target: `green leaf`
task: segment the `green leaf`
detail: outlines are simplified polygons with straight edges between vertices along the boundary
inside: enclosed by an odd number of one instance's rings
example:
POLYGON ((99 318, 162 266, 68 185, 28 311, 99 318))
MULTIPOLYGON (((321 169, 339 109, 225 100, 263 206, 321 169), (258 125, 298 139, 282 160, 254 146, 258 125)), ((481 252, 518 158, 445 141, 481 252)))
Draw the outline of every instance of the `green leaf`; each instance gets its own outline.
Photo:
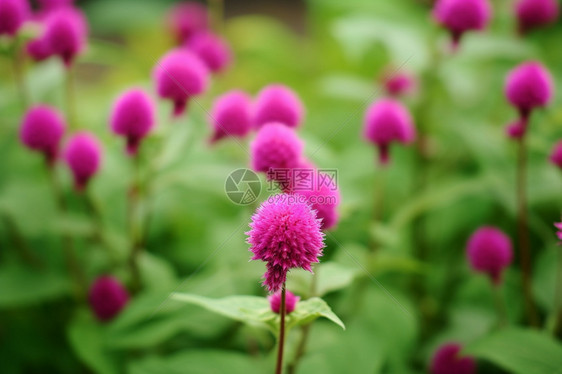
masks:
POLYGON ((316 295, 322 296, 330 292, 336 291, 344 288, 351 284, 358 273, 358 270, 335 262, 327 262, 316 265, 314 269, 315 274, 302 270, 292 271, 291 276, 289 280, 287 289, 298 295, 309 295, 313 276, 317 276, 316 283, 316 295))
POLYGON ((559 372, 562 367, 562 346, 549 336, 537 331, 518 328, 509 328, 485 337, 467 346, 464 351, 467 354, 475 356, 482 359, 488 360, 512 373, 519 374, 550 374, 559 372))
POLYGON ((310 299, 298 302, 294 311, 288 315, 287 327, 290 328, 294 326, 307 324, 320 317, 324 317, 338 325, 345 330, 345 325, 341 320, 331 309, 325 301, 317 297, 315 297, 310 299))

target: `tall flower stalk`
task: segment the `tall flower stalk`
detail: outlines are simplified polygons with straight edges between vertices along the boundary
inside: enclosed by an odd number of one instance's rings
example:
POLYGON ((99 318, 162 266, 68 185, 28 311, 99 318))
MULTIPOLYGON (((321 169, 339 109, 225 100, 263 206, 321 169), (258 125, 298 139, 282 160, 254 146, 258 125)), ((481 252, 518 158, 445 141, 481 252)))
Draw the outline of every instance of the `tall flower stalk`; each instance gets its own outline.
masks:
POLYGON ((276 368, 276 374, 282 374, 283 368, 283 359, 285 336, 285 329, 286 307, 286 286, 285 281, 282 286, 281 292, 280 313, 280 325, 278 345, 277 359, 276 368))

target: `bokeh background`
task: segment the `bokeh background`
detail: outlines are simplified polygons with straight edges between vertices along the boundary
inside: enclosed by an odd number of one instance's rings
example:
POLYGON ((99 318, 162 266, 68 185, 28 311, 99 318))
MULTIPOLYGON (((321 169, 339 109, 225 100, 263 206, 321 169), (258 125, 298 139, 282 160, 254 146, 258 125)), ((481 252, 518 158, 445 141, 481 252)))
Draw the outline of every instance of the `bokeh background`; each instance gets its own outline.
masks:
MULTIPOLYGON (((173 1, 125 0, 77 1, 91 28, 87 51, 76 61, 75 96, 79 126, 96 134, 103 141, 104 165, 88 189, 100 212, 101 221, 92 216, 83 198, 72 191, 71 176, 64 167, 57 168, 71 211, 61 215, 52 196, 43 160, 20 145, 18 130, 23 111, 15 86, 9 58, 0 59, 0 275, 0 373, 260 373, 272 371, 275 339, 269 332, 243 325, 194 305, 183 305, 166 299, 172 290, 213 297, 236 295, 266 295, 260 284, 264 265, 250 260, 245 234, 254 206, 233 205, 224 192, 224 182, 231 171, 249 165, 248 154, 235 142, 227 140, 209 148, 207 141, 211 133, 207 117, 214 96, 237 87, 254 95, 267 84, 279 82, 294 88, 306 106, 306 118, 299 134, 306 142, 306 154, 319 168, 337 168, 342 199, 339 225, 328 238, 323 262, 328 262, 325 299, 346 324, 346 331, 323 319, 312 327, 308 351, 301 363, 298 373, 424 373, 434 349, 446 340, 469 344, 482 338, 495 328, 496 314, 488 278, 470 271, 464 250, 469 236, 480 225, 495 224, 516 241, 515 144, 505 136, 504 125, 516 116, 502 95, 505 74, 524 60, 539 59, 551 70, 558 89, 562 78, 561 23, 520 37, 516 32, 512 1, 493 1, 494 16, 486 32, 466 34, 456 55, 449 52, 449 35, 432 21, 429 2, 409 0, 224 1, 223 35, 233 48, 234 62, 226 72, 213 77, 210 90, 190 104, 186 117, 170 124, 170 103, 159 102, 157 131, 146 141, 145 165, 156 165, 147 176, 152 187, 145 205, 151 216, 140 266, 144 290, 133 298, 119 317, 110 323, 98 323, 86 303, 76 304, 60 247, 60 235, 70 235, 76 243, 79 259, 90 281, 108 272, 128 282, 128 267, 117 265, 127 257, 126 194, 132 175, 131 161, 123 153, 121 140, 112 135, 107 124, 112 103, 123 90, 136 85, 152 91, 151 72, 156 62, 174 43, 165 26, 165 14, 173 1), (414 74, 420 82, 417 92, 404 99, 418 127, 428 134, 423 147, 427 155, 422 176, 416 147, 393 147, 391 165, 383 170, 377 165, 375 149, 360 137, 365 107, 383 94, 381 76, 395 68, 414 74), (43 266, 36 268, 22 261, 15 248, 19 238, 17 231, 43 266), (94 232, 101 232, 105 244, 91 240, 94 232), (150 152, 163 143, 163 153, 150 152)), ((557 93, 551 105, 533 116, 529 138, 529 218, 533 264, 533 293, 543 325, 553 322, 558 248, 552 223, 560 219, 562 175, 547 159, 552 146, 562 135, 562 95, 557 93)), ((32 102, 65 108, 63 67, 57 59, 39 63, 25 62, 25 75, 32 102)), ((525 325, 517 253, 502 286, 511 325, 525 325)), ((479 359, 479 373, 512 372, 503 357, 524 354, 499 343, 497 354, 479 359)), ((297 294, 311 278, 295 271, 290 286, 297 294)), ((293 331, 287 341, 289 353, 294 348, 299 332, 293 331)), ((560 343, 543 360, 559 360, 560 343)))

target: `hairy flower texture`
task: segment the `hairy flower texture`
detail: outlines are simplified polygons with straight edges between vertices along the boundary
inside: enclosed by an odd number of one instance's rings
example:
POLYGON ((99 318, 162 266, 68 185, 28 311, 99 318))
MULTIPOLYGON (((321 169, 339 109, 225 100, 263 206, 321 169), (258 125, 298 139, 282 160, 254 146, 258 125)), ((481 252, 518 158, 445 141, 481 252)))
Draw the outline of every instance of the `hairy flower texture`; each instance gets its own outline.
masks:
POLYGON ((521 64, 507 74, 505 89, 505 94, 509 102, 518 109, 521 119, 527 121, 533 109, 546 106, 550 101, 553 95, 554 85, 550 72, 539 62, 532 61, 521 64))
POLYGON ((180 116, 185 110, 189 99, 192 97, 202 93, 207 89, 209 74, 208 70, 204 64, 199 58, 189 51, 185 49, 173 49, 164 55, 157 63, 153 71, 153 79, 159 96, 164 99, 172 100, 174 105, 173 116, 180 116))
POLYGON ((0 0, 0 35, 7 35, 12 36, 16 34, 25 21, 27 21, 30 16, 30 9, 27 0, 0 0))
MULTIPOLYGON (((285 305, 286 314, 290 314, 295 309, 296 305, 300 299, 300 297, 296 296, 290 291, 286 290, 285 305)), ((270 308, 274 313, 279 314, 281 307, 281 292, 279 291, 269 296, 268 299, 270 303, 270 308)))
POLYGON ((393 73, 386 73, 382 78, 382 82, 384 86, 385 90, 388 95, 397 97, 398 96, 410 95, 416 90, 417 84, 416 78, 412 75, 408 73, 404 72, 397 72, 393 73))
POLYGON ((83 190, 87 185, 91 178, 98 170, 101 164, 102 152, 101 146, 96 137, 87 132, 79 132, 72 136, 68 142, 64 151, 64 158, 73 175, 75 184, 75 189, 79 191, 83 190))
POLYGON ((467 245, 467 256, 470 264, 473 269, 478 272, 486 273, 496 285, 500 283, 503 270, 511 263, 512 257, 512 245, 508 236, 498 229, 494 227, 484 226, 475 231, 470 238, 467 245))
POLYGON ((260 91, 257 98, 255 106, 255 118, 254 116, 255 126, 258 128, 270 122, 278 122, 293 128, 298 127, 302 122, 304 114, 304 108, 302 103, 296 93, 286 86, 279 84, 273 84, 267 86, 260 91))
POLYGON ((554 223, 554 225, 558 230, 556 234, 558 238, 558 239, 562 241, 562 222, 558 223, 554 223))
POLYGON ((55 10, 49 14, 45 21, 45 30, 42 39, 45 43, 45 47, 51 54, 59 56, 67 67, 70 66, 78 54, 82 52, 85 47, 88 32, 88 28, 86 19, 82 12, 75 8, 68 7, 55 10))
POLYGON ((227 42, 218 36, 208 31, 202 32, 196 34, 187 41, 186 46, 204 62, 210 71, 216 73, 225 70, 231 62, 232 56, 230 48, 227 42))
POLYGON ((515 10, 517 17, 519 31, 524 34, 531 30, 545 26, 553 23, 557 20, 559 13, 559 5, 557 0, 519 0, 515 6, 515 10))
POLYGON ((378 146, 379 150, 379 159, 382 164, 387 164, 389 160, 389 148, 391 143, 398 142, 405 144, 409 144, 415 140, 416 133, 412 118, 407 108, 397 101, 392 99, 382 99, 372 104, 367 110, 364 122, 364 138, 378 146))
POLYGON ((475 360, 471 357, 465 356, 461 356, 460 353, 462 346, 456 343, 448 343, 439 347, 433 356, 430 368, 431 374, 476 374, 476 365, 475 360))
POLYGON ((214 129, 214 132, 210 142, 213 143, 225 137, 244 137, 249 133, 252 127, 252 104, 250 96, 246 93, 240 90, 232 90, 220 96, 214 101, 210 117, 210 121, 214 129))
POLYGON ((433 15, 438 22, 443 26, 448 29, 451 34, 453 42, 453 46, 457 47, 463 34, 468 31, 473 30, 482 30, 486 27, 491 17, 491 7, 488 0, 437 0, 433 10, 433 15))
POLYGON ((209 28, 208 21, 208 16, 206 8, 202 5, 196 2, 182 2, 174 6, 169 10, 167 18, 167 24, 177 43, 179 45, 183 44, 196 34, 206 30, 209 28))
POLYGON ((551 162, 559 168, 562 169, 562 141, 558 141, 553 148, 549 157, 551 162))
MULTIPOLYGON (((321 230, 328 230, 335 227, 339 218, 337 208, 340 202, 340 194, 338 189, 334 182, 331 183, 324 183, 319 187, 316 182, 313 188, 308 188, 297 191, 296 193, 305 197, 307 202, 316 213, 318 218, 321 219, 321 230)), ((318 171, 315 170, 313 176, 316 181, 321 180, 325 180, 321 175, 317 175, 318 171)))
POLYGON ((57 157, 60 143, 66 129, 66 125, 62 115, 57 110, 46 105, 36 105, 28 110, 22 121, 20 131, 20 139, 25 146, 33 150, 43 153, 48 163, 52 165, 57 157))
POLYGON ((114 277, 110 276, 103 276, 96 279, 89 291, 89 302, 92 309, 97 318, 101 321, 109 321, 118 315, 123 309, 129 301, 129 295, 127 291, 120 281, 114 277))
POLYGON ((116 134, 126 137, 127 141, 126 149, 128 154, 133 155, 137 153, 141 140, 148 134, 155 124, 155 111, 154 104, 150 96, 142 90, 136 88, 127 91, 120 96, 114 104, 110 120, 110 124, 112 131, 116 134))
POLYGON ((312 272, 311 264, 319 262, 318 257, 322 255, 322 250, 324 246, 324 236, 320 229, 320 221, 308 204, 299 201, 290 195, 284 194, 274 196, 264 202, 253 216, 250 225, 251 230, 247 233, 251 251, 254 255, 251 260, 261 260, 267 263, 264 284, 270 292, 278 291, 286 280, 287 272, 293 268, 302 268, 308 271, 312 272))
POLYGON ((271 169, 287 169, 297 167, 301 159, 304 146, 303 142, 299 139, 294 129, 288 127, 280 123, 269 123, 262 127, 258 132, 255 138, 250 145, 252 162, 252 167, 255 171, 262 172, 267 172, 271 169))

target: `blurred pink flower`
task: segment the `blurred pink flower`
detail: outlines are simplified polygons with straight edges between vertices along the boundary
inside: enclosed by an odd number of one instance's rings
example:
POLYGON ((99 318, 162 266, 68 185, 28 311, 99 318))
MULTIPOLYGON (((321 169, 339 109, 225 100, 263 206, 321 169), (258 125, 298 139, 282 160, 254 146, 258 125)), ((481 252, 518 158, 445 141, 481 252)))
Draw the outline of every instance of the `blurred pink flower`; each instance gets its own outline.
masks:
POLYGON ((550 73, 543 65, 538 62, 524 62, 509 72, 506 79, 505 88, 505 94, 509 102, 518 109, 521 119, 527 120, 532 110, 539 107, 543 107, 547 105, 553 96, 554 84, 550 73))
POLYGON ((89 302, 92 309, 99 321, 109 321, 118 315, 123 309, 129 301, 129 294, 125 288, 118 279, 112 276, 103 276, 96 279, 89 291, 89 302))
POLYGON ((526 133, 528 124, 528 121, 524 119, 518 119, 507 125, 506 129, 506 133, 510 138, 515 139, 519 139, 523 137, 526 133))
MULTIPOLYGON (((305 188, 294 192, 305 197, 307 202, 316 213, 318 218, 321 219, 321 230, 328 230, 335 227, 339 218, 337 208, 340 202, 340 195, 338 187, 335 185, 335 181, 330 183, 324 183, 318 187, 318 183, 314 183, 313 188, 305 188)), ((313 170, 313 177, 315 181, 324 180, 321 176, 322 173, 316 170, 313 170)))
POLYGON ((519 0, 515 6, 515 11, 517 16, 519 32, 524 33, 553 23, 557 20, 559 13, 559 5, 557 0, 519 0))
POLYGON ((278 122, 293 128, 298 127, 302 122, 304 114, 304 108, 301 101, 295 92, 286 86, 279 84, 271 84, 262 89, 257 96, 255 107, 255 126, 258 128, 270 122, 278 122))
POLYGON ((415 76, 405 72, 394 72, 396 73, 387 72, 382 78, 383 83, 386 93, 391 96, 402 96, 411 94, 415 91, 417 86, 417 82, 415 76))
POLYGON ((45 158, 49 164, 53 164, 58 154, 60 143, 66 129, 66 125, 62 115, 57 110, 46 105, 37 105, 30 108, 26 113, 22 121, 20 131, 20 139, 24 145, 33 150, 38 151, 44 154, 45 158))
POLYGON ((90 180, 97 172, 101 164, 102 150, 100 143, 95 136, 87 132, 80 132, 73 135, 67 143, 64 153, 64 158, 73 175, 75 184, 75 189, 78 191, 85 189, 90 180))
POLYGON ((280 123, 269 123, 262 127, 258 132, 255 138, 250 145, 252 160, 252 167, 255 171, 262 172, 267 172, 271 169, 280 169, 293 168, 297 166, 301 160, 304 144, 298 137, 294 130, 280 123))
POLYGON ((500 230, 494 227, 484 226, 475 231, 470 238, 467 245, 467 256, 470 264, 473 269, 478 272, 486 273, 496 285, 501 282, 502 271, 512 262, 512 245, 509 237, 500 230))
POLYGON ((389 148, 391 143, 395 142, 399 142, 403 144, 408 144, 414 141, 416 136, 416 132, 412 118, 407 108, 397 101, 392 99, 382 99, 370 105, 366 112, 364 123, 364 137, 379 147, 379 159, 382 164, 387 164, 389 160, 389 148))
POLYGON ((32 40, 27 43, 26 47, 26 51, 29 56, 34 60, 39 62, 44 60, 48 58, 53 54, 47 43, 43 37, 39 37, 32 40))
POLYGON ((491 17, 491 7, 488 0, 437 0, 433 10, 433 15, 438 22, 449 30, 452 36, 453 44, 454 47, 458 46, 459 41, 464 33, 471 30, 481 30, 486 28, 491 17))
POLYGON ((246 93, 240 90, 232 90, 216 98, 213 104, 210 117, 210 121, 214 129, 213 135, 211 139, 211 144, 225 137, 231 136, 238 137, 243 137, 248 134, 252 126, 252 104, 250 96, 246 93))
POLYGON ((45 20, 45 27, 43 36, 40 38, 45 43, 44 50, 51 54, 59 56, 67 67, 70 66, 78 54, 82 52, 85 47, 87 40, 88 28, 86 19, 82 12, 75 8, 61 8, 50 12, 45 20))
POLYGON ((559 168, 562 169, 562 140, 556 143, 551 152, 550 157, 550 161, 559 168))
POLYGON ((71 7, 73 6, 74 2, 73 0, 38 0, 39 6, 39 11, 42 12, 49 12, 60 8, 71 7))
POLYGON ((0 35, 7 35, 12 36, 16 34, 20 28, 30 17, 30 8, 27 0, 0 0, 0 35))
POLYGON ((208 29, 208 16, 206 8, 202 5, 196 2, 184 2, 174 5, 169 11, 167 17, 167 25, 174 36, 179 46, 189 40, 196 33, 204 31, 208 29))
MULTIPOLYGON (((289 314, 295 309, 296 305, 300 299, 300 297, 296 296, 290 291, 286 290, 285 305, 286 314, 289 314)), ((271 310, 275 313, 279 315, 281 307, 281 290, 267 297, 270 303, 271 310)))
POLYGON ((205 63, 209 70, 215 73, 225 70, 231 62, 232 58, 230 47, 226 41, 213 33, 206 31, 208 32, 201 32, 196 34, 187 41, 185 45, 205 63))
POLYGON ((562 222, 558 223, 554 223, 554 226, 559 230, 556 233, 558 239, 562 241, 562 222))
POLYGON ((474 358, 467 356, 461 356, 460 353, 462 346, 457 343, 448 343, 439 347, 435 353, 434 353, 430 367, 431 374, 476 374, 476 364, 474 358))
POLYGON ((274 196, 264 202, 252 217, 250 225, 251 230, 247 232, 250 251, 254 253, 252 260, 261 260, 267 263, 264 284, 270 292, 277 292, 286 280, 287 272, 293 268, 300 268, 312 272, 311 264, 319 262, 318 257, 322 255, 322 250, 324 246, 324 236, 320 229, 320 221, 316 217, 315 213, 306 203, 302 203, 288 195, 284 194, 274 196))
POLYGON ((191 97, 201 94, 207 89, 209 77, 208 70, 202 61, 192 53, 185 49, 173 49, 160 58, 153 70, 153 79, 158 94, 161 98, 172 100, 174 105, 173 116, 180 116, 185 110, 188 102, 191 97))
POLYGON ((115 134, 125 136, 127 140, 126 150, 131 156, 136 154, 141 141, 151 130, 155 123, 155 111, 154 104, 150 96, 142 90, 134 88, 121 94, 114 104, 110 120, 110 125, 112 130, 115 134))

